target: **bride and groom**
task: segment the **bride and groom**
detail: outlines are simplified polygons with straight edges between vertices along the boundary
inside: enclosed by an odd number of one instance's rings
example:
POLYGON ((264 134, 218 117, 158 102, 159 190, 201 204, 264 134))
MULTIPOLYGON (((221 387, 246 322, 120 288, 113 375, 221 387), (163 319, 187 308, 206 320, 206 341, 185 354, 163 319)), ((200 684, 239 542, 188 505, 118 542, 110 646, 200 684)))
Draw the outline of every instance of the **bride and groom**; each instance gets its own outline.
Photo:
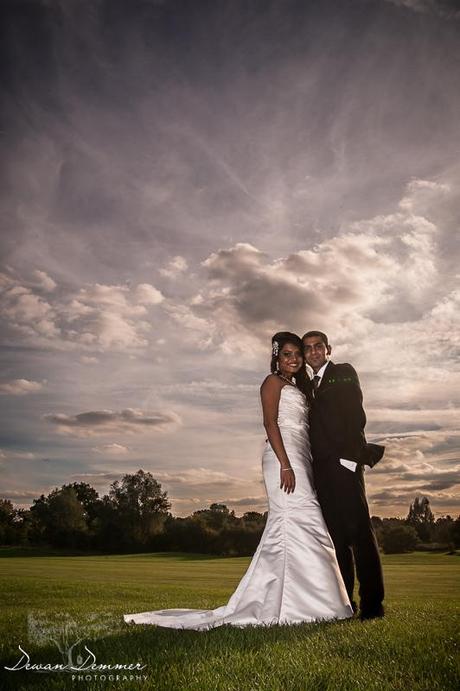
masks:
POLYGON ((269 504, 267 522, 262 537, 248 569, 227 604, 212 610, 173 609, 124 615, 124 621, 174 628, 205 630, 226 624, 238 626, 285 624, 351 618, 358 607, 353 599, 355 568, 359 583, 360 617, 366 619, 383 616, 383 579, 378 549, 366 499, 363 472, 363 465, 374 466, 383 455, 384 447, 366 442, 364 431, 366 422, 358 376, 350 364, 334 364, 329 358, 331 349, 325 333, 309 330, 302 339, 290 332, 279 332, 272 337, 271 372, 261 386, 263 421, 268 436, 262 458, 263 475, 269 504), (314 375, 310 381, 304 364, 309 365, 314 375))

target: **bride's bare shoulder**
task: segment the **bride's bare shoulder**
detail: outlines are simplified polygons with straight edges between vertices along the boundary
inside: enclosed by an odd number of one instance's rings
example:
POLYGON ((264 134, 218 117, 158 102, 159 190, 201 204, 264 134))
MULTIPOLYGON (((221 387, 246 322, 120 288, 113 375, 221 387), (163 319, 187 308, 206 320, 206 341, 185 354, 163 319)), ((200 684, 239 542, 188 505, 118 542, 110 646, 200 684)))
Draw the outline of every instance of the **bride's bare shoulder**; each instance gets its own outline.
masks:
POLYGON ((276 374, 269 374, 264 380, 260 388, 261 393, 265 393, 278 391, 283 387, 283 383, 280 379, 276 374))

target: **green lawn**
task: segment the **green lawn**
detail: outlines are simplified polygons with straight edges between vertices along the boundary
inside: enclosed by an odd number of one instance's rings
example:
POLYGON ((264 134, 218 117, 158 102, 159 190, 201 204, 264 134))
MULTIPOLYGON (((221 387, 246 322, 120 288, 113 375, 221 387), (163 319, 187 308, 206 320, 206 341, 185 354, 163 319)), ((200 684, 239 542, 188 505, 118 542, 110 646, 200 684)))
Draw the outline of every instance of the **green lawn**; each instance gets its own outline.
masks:
POLYGON ((321 624, 245 629, 224 627, 207 632, 177 631, 124 624, 122 613, 173 607, 214 607, 225 603, 245 571, 249 558, 218 558, 179 554, 158 554, 103 556, 22 556, 19 551, 0 549, 0 571, 2 604, 1 633, 1 689, 91 689, 132 688, 213 691, 218 690, 358 690, 402 689, 406 691, 459 689, 458 656, 460 560, 458 555, 419 553, 383 556, 387 594, 385 619, 362 623, 358 620, 321 624), (87 645, 97 658, 97 664, 146 664, 144 671, 121 671, 119 681, 98 678, 74 680, 69 672, 5 671, 4 666, 13 666, 21 656, 18 644, 30 655, 30 663, 63 663, 63 658, 50 636, 62 645, 67 639, 67 646, 82 638, 74 651, 87 657, 83 645, 87 645), (147 675, 146 681, 125 680, 134 675, 147 675))

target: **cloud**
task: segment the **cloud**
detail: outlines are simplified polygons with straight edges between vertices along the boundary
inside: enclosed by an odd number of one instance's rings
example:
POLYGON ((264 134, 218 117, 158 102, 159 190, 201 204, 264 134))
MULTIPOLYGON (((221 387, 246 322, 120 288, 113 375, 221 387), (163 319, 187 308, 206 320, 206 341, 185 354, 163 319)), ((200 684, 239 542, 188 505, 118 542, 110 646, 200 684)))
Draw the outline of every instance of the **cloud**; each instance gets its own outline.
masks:
POLYGON ((437 491, 451 488, 455 487, 459 485, 459 472, 458 468, 455 474, 446 472, 447 473, 441 473, 442 477, 438 476, 425 484, 421 484, 418 488, 419 491, 427 492, 429 493, 437 491))
POLYGON ((240 499, 227 499, 222 503, 228 503, 229 506, 238 507, 254 507, 256 506, 263 510, 266 510, 268 503, 266 496, 262 495, 261 496, 251 497, 247 497, 240 499))
POLYGON ((395 476, 391 482, 400 485, 406 485, 411 482, 415 483, 414 488, 418 491, 422 491, 446 489, 453 487, 460 484, 460 464, 452 469, 446 470, 437 468, 428 463, 424 463, 413 468, 400 471, 391 470, 391 474, 395 476))
POLYGON ((82 355, 80 358, 80 362, 84 364, 95 364, 99 363, 99 359, 97 357, 91 356, 82 355))
POLYGON ((138 303, 144 305, 155 305, 160 303, 163 301, 164 297, 161 292, 149 284, 144 283, 137 286, 135 293, 138 303))
POLYGON ((110 410, 89 411, 75 415, 58 414, 47 414, 43 418, 51 424, 56 426, 58 432, 77 436, 87 437, 117 433, 136 434, 140 432, 163 431, 175 427, 181 423, 180 417, 175 412, 159 412, 145 411, 128 408, 118 412, 110 410))
POLYGON ((98 454, 105 455, 125 455, 130 452, 127 447, 120 444, 113 442, 115 443, 110 443, 95 447, 94 446, 91 450, 98 454))
POLYGON ((171 501, 173 514, 180 516, 187 516, 192 514, 193 512, 208 508, 213 503, 221 503, 227 506, 230 510, 234 510, 237 516, 239 516, 248 511, 257 511, 263 514, 268 508, 268 504, 266 496, 260 495, 250 497, 234 498, 227 495, 220 496, 215 494, 213 499, 212 495, 205 498, 201 497, 188 496, 187 498, 178 497, 173 495, 169 497, 171 501))
MULTIPOLYGON (((403 508, 408 508, 403 515, 407 515, 410 505, 414 500, 416 496, 420 496, 420 493, 411 488, 405 489, 386 490, 379 492, 370 494, 369 497, 371 503, 383 508, 389 506, 403 508)), ((450 494, 443 492, 422 492, 423 496, 427 496, 432 506, 435 506, 442 509, 446 509, 454 513, 458 512, 458 495, 454 494, 450 494)))
MULTIPOLYGON (((458 493, 455 489, 460 483, 460 461, 459 432, 447 429, 440 431, 418 433, 400 437, 396 436, 385 439, 386 451, 383 460, 374 468, 366 472, 366 482, 370 502, 385 508, 386 504, 390 507, 398 506, 398 510, 406 509, 417 494, 426 494, 432 503, 432 508, 437 511, 444 509, 454 512, 458 510, 458 493), (448 494, 443 490, 452 490, 448 494)), ((388 510, 384 512, 388 515, 388 510)))
POLYGON ((387 2, 391 2, 392 4, 425 14, 432 14, 449 19, 456 19, 460 18, 460 11, 456 2, 456 0, 387 0, 387 2))
MULTIPOLYGON (((408 427, 412 424, 418 425, 422 428, 430 425, 436 428, 442 426, 443 429, 455 430, 458 426, 458 410, 455 405, 442 407, 424 406, 413 407, 409 404, 405 407, 368 407, 368 414, 386 424, 388 438, 392 432, 391 426, 395 423, 408 427)), ((397 432, 392 436, 398 436, 397 432)))
POLYGON ((14 504, 18 504, 21 506, 25 504, 30 505, 33 499, 39 498, 41 491, 35 490, 14 490, 6 489, 2 491, 2 498, 9 500, 14 504))
POLYGON ((425 364, 430 355, 426 345, 426 334, 437 332, 442 343, 440 356, 448 362, 460 346, 460 337, 455 338, 460 297, 452 279, 446 277, 445 262, 453 262, 457 252, 448 238, 451 221, 442 209, 455 208, 459 188, 454 182, 414 178, 409 181, 399 202, 393 212, 345 224, 336 235, 286 255, 272 258, 253 244, 242 242, 216 250, 203 259, 194 276, 183 275, 187 264, 181 254, 169 261, 167 271, 173 271, 178 292, 166 297, 151 283, 140 283, 136 286, 94 283, 78 289, 55 291, 51 297, 34 293, 30 283, 3 274, 3 303, 12 345, 17 342, 15 335, 38 347, 108 351, 144 350, 150 346, 154 332, 152 318, 173 338, 180 334, 184 344, 231 354, 251 351, 260 358, 273 332, 282 328, 302 332, 312 326, 329 331, 331 327, 337 335, 333 342, 345 351, 353 344, 353 355, 358 347, 369 352, 372 342, 378 343, 379 350, 366 365, 381 368, 382 352, 391 351, 395 339, 409 342, 398 365, 413 366, 415 354, 425 364))
POLYGON ((227 506, 230 510, 234 510, 237 516, 239 516, 248 511, 256 511, 262 513, 268 510, 268 505, 267 498, 263 495, 239 498, 229 497, 225 494, 220 496, 216 493, 207 497, 197 496, 179 497, 172 494, 168 496, 171 502, 173 515, 185 517, 197 511, 209 508, 212 503, 221 503, 227 506))
POLYGON ((253 245, 244 242, 214 252, 202 262, 205 284, 187 303, 167 305, 168 314, 197 336, 206 337, 206 344, 213 344, 231 352, 246 349, 248 342, 256 344, 266 343, 272 333, 285 325, 301 333, 310 325, 325 329, 333 323, 342 341, 362 330, 377 329, 391 324, 391 328, 400 329, 405 324, 417 322, 424 331, 429 325, 445 332, 455 318, 458 293, 445 282, 440 267, 442 256, 439 251, 442 232, 427 212, 427 205, 439 204, 444 196, 453 194, 450 185, 415 178, 408 185, 396 212, 349 224, 339 235, 312 246, 273 260, 253 245))
POLYGON ((35 460, 37 457, 35 453, 28 451, 1 450, 0 451, 0 459, 5 461, 28 460, 35 460))
POLYGON ((179 255, 177 255, 170 260, 167 265, 159 270, 160 274, 165 277, 170 278, 175 278, 180 274, 186 271, 188 264, 185 258, 179 255))
POLYGON ((102 472, 77 473, 71 475, 72 480, 78 482, 84 482, 96 487, 106 488, 110 484, 116 481, 121 481, 122 477, 129 471, 124 472, 116 471, 104 471, 102 472))
MULTIPOLYGON (((212 498, 213 494, 231 491, 239 491, 247 485, 247 476, 245 479, 236 477, 224 472, 200 467, 180 471, 176 473, 152 469, 149 470, 155 478, 170 495, 173 502, 189 504, 194 502, 200 504, 199 509, 217 500, 212 498), (201 498, 196 497, 193 499, 193 493, 199 493, 201 498)), ((109 483, 120 479, 124 473, 136 472, 137 468, 133 470, 124 470, 123 474, 118 471, 108 471, 81 473, 71 475, 75 480, 88 482, 98 486, 105 486, 109 483)))
POLYGON ((22 342, 33 347, 64 350, 122 351, 147 347, 151 326, 149 312, 163 301, 163 295, 152 284, 142 283, 133 288, 126 285, 91 284, 76 290, 66 290, 56 291, 46 299, 36 292, 37 288, 31 283, 3 274, 0 284, 3 288, 0 300, 3 314, 8 332, 7 341, 12 345, 22 342))
POLYGON ((8 277, 3 283, 3 290, 1 296, 1 308, 3 317, 12 330, 24 340, 28 341, 34 337, 41 342, 55 339, 60 336, 60 330, 56 323, 57 315, 55 310, 51 304, 40 296, 33 293, 31 288, 24 286, 8 277))
POLYGON ((0 394, 7 395, 21 396, 40 391, 46 383, 46 381, 40 382, 24 379, 17 379, 7 382, 0 383, 0 394))
POLYGON ((215 251, 203 260, 199 277, 203 285, 186 301, 168 300, 164 310, 180 329, 183 340, 210 354, 217 351, 236 357, 239 367, 257 369, 265 352, 268 362, 268 345, 273 332, 285 328, 302 333, 309 328, 319 328, 328 332, 334 346, 333 357, 338 361, 351 361, 360 372, 366 401, 374 404, 368 408, 368 433, 372 437, 454 429, 458 423, 456 360, 460 351, 459 321, 460 295, 452 275, 458 260, 458 250, 452 242, 454 210, 458 205, 458 184, 451 181, 415 179, 407 184, 396 208, 387 214, 345 224, 339 233, 310 247, 273 260, 253 244, 243 243, 215 251), (436 339, 436 355, 432 348, 436 339))
POLYGON ((202 491, 206 491, 212 488, 235 486, 242 486, 247 481, 242 478, 235 477, 221 471, 216 471, 206 468, 201 467, 199 468, 193 468, 175 473, 170 473, 162 471, 156 471, 155 476, 158 480, 174 487, 180 485, 186 487, 199 487, 202 491))
MULTIPOLYGON (((6 9, 12 29, 5 64, 8 88, 4 111, 9 135, 5 138, 2 216, 6 221, 2 242, 8 264, 2 284, 4 379, 50 380, 49 405, 43 410, 43 396, 3 397, 3 423, 11 437, 54 462, 37 464, 53 481, 86 466, 88 449, 111 441, 132 448, 128 457, 96 455, 101 467, 130 464, 132 456, 147 469, 158 460, 169 473, 205 463, 232 476, 243 475, 262 435, 257 387, 269 365, 270 337, 276 329, 324 328, 332 340, 334 360, 352 362, 361 377, 371 438, 385 436, 388 449, 383 462, 365 476, 372 492, 403 484, 402 473, 423 471, 423 463, 446 472, 458 462, 453 418, 458 399, 459 303, 455 282, 458 271, 459 169, 453 144, 459 136, 458 26, 435 15, 455 7, 455 1, 400 0, 400 5, 366 2, 366 21, 346 3, 287 3, 289 11, 280 10, 280 2, 235 4, 218 0, 204 9, 197 3, 121 3, 107 24, 103 13, 79 12, 78 3, 26 3, 20 13, 6 9), (55 447, 58 424, 36 427, 43 412, 72 413, 128 408, 178 411, 187 420, 179 435, 156 435, 154 449, 143 434, 144 446, 114 432, 86 443, 59 439, 59 459, 55 447), (164 30, 178 19, 190 28, 189 53, 164 30), (207 379, 220 379, 228 388, 202 384, 207 379), (76 391, 84 405, 74 408, 76 391)), ((262 489, 252 480, 250 486, 215 487, 199 499, 256 497, 262 489)), ((190 492, 185 482, 174 485, 184 494, 200 497, 199 484, 190 492)), ((62 426, 84 435, 90 427, 62 426)))
POLYGON ((57 283, 45 272, 37 269, 33 273, 33 275, 36 279, 36 283, 38 288, 40 288, 46 292, 52 292, 57 287, 57 283))
POLYGON ((459 434, 458 430, 446 428, 445 430, 441 430, 418 432, 400 436, 396 435, 378 439, 386 446, 385 457, 385 462, 376 466, 376 472, 381 472, 387 467, 393 468, 395 464, 410 464, 419 463, 421 459, 437 458, 441 463, 445 456, 449 458, 452 452, 460 454, 459 439, 459 434))

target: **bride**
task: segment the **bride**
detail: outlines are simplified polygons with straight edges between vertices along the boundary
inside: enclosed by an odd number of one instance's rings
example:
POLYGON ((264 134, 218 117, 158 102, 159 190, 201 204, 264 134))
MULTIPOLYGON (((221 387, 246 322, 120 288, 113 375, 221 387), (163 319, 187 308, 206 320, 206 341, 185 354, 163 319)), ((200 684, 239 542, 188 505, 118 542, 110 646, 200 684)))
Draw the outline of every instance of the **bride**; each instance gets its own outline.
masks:
POLYGON ((267 376, 261 387, 261 395, 264 424, 268 437, 262 459, 263 472, 269 505, 267 523, 259 544, 247 571, 227 604, 212 610, 172 609, 123 615, 125 621, 173 628, 204 630, 227 624, 237 626, 287 624, 349 618, 354 614, 341 576, 332 541, 325 524, 313 485, 310 447, 308 431, 308 404, 298 385, 306 375, 304 365, 302 342, 298 336, 289 332, 278 332, 272 339, 271 374, 267 376))

